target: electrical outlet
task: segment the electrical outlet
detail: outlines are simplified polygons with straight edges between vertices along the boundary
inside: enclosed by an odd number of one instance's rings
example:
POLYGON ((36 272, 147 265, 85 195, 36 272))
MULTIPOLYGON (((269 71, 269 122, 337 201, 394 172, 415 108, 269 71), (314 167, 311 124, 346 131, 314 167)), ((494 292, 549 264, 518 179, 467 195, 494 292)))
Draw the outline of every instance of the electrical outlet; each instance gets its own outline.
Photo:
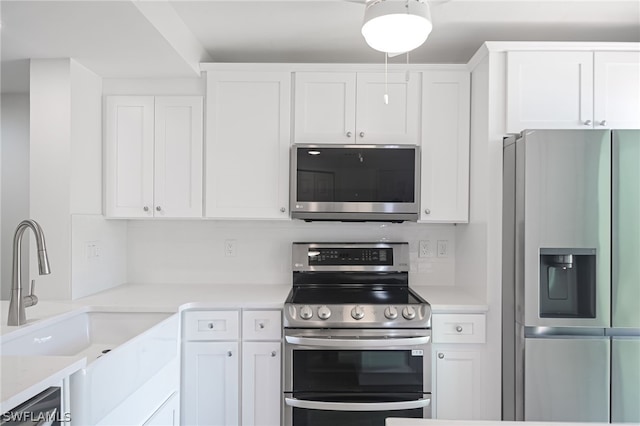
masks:
POLYGON ((448 244, 448 240, 438 240, 437 243, 437 256, 440 257, 448 257, 449 253, 448 252, 449 249, 448 244))
POLYGON ((236 240, 230 239, 232 240, 225 240, 224 243, 224 252, 226 257, 235 257, 236 255, 236 240))
POLYGON ((88 260, 96 258, 100 256, 100 252, 101 250, 99 241, 88 241, 84 243, 84 257, 88 260))
POLYGON ((432 241, 430 240, 422 240, 420 241, 419 242, 419 257, 433 257, 433 252, 432 241))

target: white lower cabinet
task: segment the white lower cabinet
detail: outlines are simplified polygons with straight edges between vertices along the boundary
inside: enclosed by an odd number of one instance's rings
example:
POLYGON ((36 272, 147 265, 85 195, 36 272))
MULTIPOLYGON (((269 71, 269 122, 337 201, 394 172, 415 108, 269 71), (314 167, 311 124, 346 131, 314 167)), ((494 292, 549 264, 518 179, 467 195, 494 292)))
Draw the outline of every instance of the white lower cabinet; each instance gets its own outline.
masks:
POLYGON ((186 342, 183 358, 183 380, 186 385, 183 389, 183 425, 233 426, 238 424, 239 410, 239 342, 186 342))
POLYGON ((432 318, 433 348, 434 406, 434 418, 453 420, 471 420, 486 419, 486 406, 483 388, 484 381, 485 314, 434 314, 432 318))
POLYGON ((183 314, 182 387, 182 425, 233 426, 241 425, 252 426, 280 426, 281 386, 281 310, 244 310, 241 317, 239 310, 210 311, 188 311, 183 314))
POLYGON ((480 349, 474 350, 473 345, 460 345, 462 348, 452 348, 453 344, 445 347, 439 347, 435 349, 435 375, 436 379, 435 406, 435 415, 437 419, 460 420, 483 419, 484 408, 482 401, 482 370, 481 361, 482 353, 480 349))
POLYGON ((281 360, 281 342, 243 342, 242 347, 243 352, 242 357, 242 426, 276 426, 280 425, 281 388, 280 384, 281 360))

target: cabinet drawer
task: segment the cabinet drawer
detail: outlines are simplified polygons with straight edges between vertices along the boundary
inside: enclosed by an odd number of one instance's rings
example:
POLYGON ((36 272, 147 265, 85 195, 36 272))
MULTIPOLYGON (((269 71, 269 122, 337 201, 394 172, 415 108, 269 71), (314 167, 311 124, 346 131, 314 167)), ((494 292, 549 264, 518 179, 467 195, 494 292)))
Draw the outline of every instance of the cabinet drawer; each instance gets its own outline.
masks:
POLYGON ((485 314, 434 314, 432 318, 432 334, 434 343, 485 343, 485 314))
POLYGON ((243 340, 281 340, 281 310, 272 310, 270 311, 262 310, 260 311, 243 311, 243 340))
POLYGON ((239 311, 190 311, 184 313, 183 320, 184 318, 183 330, 184 340, 196 341, 211 340, 239 340, 239 311))

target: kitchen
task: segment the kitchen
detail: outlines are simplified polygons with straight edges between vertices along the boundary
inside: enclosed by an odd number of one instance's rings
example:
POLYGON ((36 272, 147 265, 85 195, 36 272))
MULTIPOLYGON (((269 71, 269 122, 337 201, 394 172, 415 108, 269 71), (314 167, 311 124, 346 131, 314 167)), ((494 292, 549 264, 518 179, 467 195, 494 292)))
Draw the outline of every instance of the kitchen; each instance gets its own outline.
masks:
MULTIPOLYGON (((151 37, 162 27, 154 18, 175 19, 176 14, 161 10, 140 10, 152 6, 120 4, 115 12, 99 1, 93 8, 83 3, 83 20, 69 22, 69 31, 101 27, 100 19, 115 13, 113 24, 138 19, 134 38, 127 40, 124 32, 103 31, 125 56, 93 63, 80 53, 62 53, 57 44, 74 44, 54 36, 49 22, 62 22, 64 10, 35 3, 20 12, 33 18, 22 22, 18 40, 28 40, 32 31, 44 46, 49 38, 53 57, 76 58, 70 61, 33 61, 23 94, 30 90, 30 97, 12 95, 18 106, 7 110, 23 140, 30 140, 30 152, 23 146, 13 147, 24 167, 7 178, 7 163, 3 160, 2 267, 3 299, 9 299, 11 241, 17 222, 29 216, 39 221, 46 234, 52 274, 38 278, 33 270, 40 305, 27 309, 27 319, 35 319, 47 300, 62 309, 73 304, 107 304, 125 307, 147 306, 175 309, 185 303, 219 303, 218 308, 280 309, 291 286, 291 242, 302 241, 407 241, 410 247, 409 281, 430 304, 434 313, 480 315, 486 322, 486 335, 479 341, 469 341, 464 348, 445 341, 438 353, 468 356, 456 362, 476 375, 466 380, 480 390, 472 393, 471 416, 477 419, 500 419, 501 323, 502 203, 502 178, 502 136, 536 126, 523 121, 505 124, 505 53, 512 50, 570 50, 593 56, 593 51, 607 50, 638 51, 638 44, 598 43, 519 43, 481 43, 500 34, 491 35, 471 46, 447 51, 463 57, 440 56, 435 65, 417 52, 410 57, 410 71, 422 74, 422 125, 416 131, 422 141, 423 174, 428 163, 433 173, 422 187, 423 206, 419 223, 306 223, 288 218, 288 149, 299 126, 288 121, 274 130, 272 123, 300 104, 296 101, 280 110, 281 115, 250 123, 225 121, 212 114, 210 99, 222 99, 227 110, 249 108, 256 92, 230 89, 242 73, 258 73, 254 87, 272 87, 286 74, 296 73, 295 84, 304 84, 297 76, 324 73, 356 75, 383 72, 383 57, 370 50, 359 37, 361 55, 329 60, 319 47, 312 60, 294 60, 302 52, 276 53, 267 46, 247 53, 244 59, 230 48, 224 62, 270 62, 274 64, 219 64, 200 50, 186 49, 171 31, 163 32, 163 40, 151 37), (205 129, 215 119, 224 138, 245 143, 240 149, 219 145, 211 132, 206 132, 205 185, 205 215, 215 220, 104 220, 103 209, 102 96, 146 96, 144 97, 203 96, 206 104, 205 129), (273 150, 249 157, 245 149, 266 131, 272 132, 273 150), (261 185, 246 189, 246 181, 254 174, 262 176, 261 185), (424 144, 435 139, 449 141, 448 149, 424 144), (450 208, 443 212, 424 204, 427 199, 450 208), (218 158, 242 158, 244 169, 218 158), (244 304, 251 293, 264 305, 244 304), (131 67, 128 75, 116 67, 128 61, 131 67), (471 102, 471 121, 465 113, 464 101, 471 102), (274 159, 268 167, 259 159, 262 154, 274 159), (451 148, 465 142, 467 153, 451 148), (201 61, 208 76, 198 78, 201 61), (133 284, 130 295, 119 284, 133 284), (457 77, 471 70, 471 80, 457 77), (207 91, 221 88, 214 98, 207 91), (218 87, 209 83, 208 78, 216 78, 218 87), (13 182, 27 186, 21 192, 13 182), (439 152, 443 160, 433 160, 439 152)), ((292 14, 307 3, 318 22, 323 13, 340 16, 343 7, 357 17, 353 30, 358 38, 363 5, 338 2, 286 2, 292 14)), ((609 36, 605 30, 598 39, 609 42, 638 41, 633 1, 620 3, 633 8, 612 25, 620 32, 609 36)), ((211 16, 245 15, 246 9, 221 2, 202 2, 201 7, 212 7, 211 16)), ((435 21, 440 6, 441 19, 474 3, 453 1, 432 7, 435 21)), ((189 15, 185 5, 173 4, 182 19, 190 22, 194 33, 203 23, 193 17, 204 14, 197 7, 189 15)), ((602 20, 586 1, 583 20, 602 20)), ((388 67, 404 77, 406 57, 388 67)), ((5 47, 10 21, 3 17, 3 53, 11 49, 5 47)), ((21 61, 3 63, 3 80, 21 61)), ((328 116, 332 106, 315 105, 321 116, 328 116)), ((254 18, 264 15, 269 8, 256 6, 254 18)), ((280 84, 280 88, 298 97, 291 84, 280 84)), ((545 35, 544 39, 565 40, 558 33, 545 35)), ((442 375, 456 370, 440 363, 442 375)), ((52 57, 32 50, 32 58, 52 57)), ((358 137, 356 110, 353 134, 358 137)), ((8 155, 3 134, 3 159, 8 155)), ((12 10, 3 3, 3 16, 12 10)), ((527 38, 543 39, 539 32, 527 38)), ((3 109, 3 133, 7 115, 3 109)), ((237 38, 223 37, 229 44, 237 38)), ((292 30, 303 31, 291 22, 292 30)))

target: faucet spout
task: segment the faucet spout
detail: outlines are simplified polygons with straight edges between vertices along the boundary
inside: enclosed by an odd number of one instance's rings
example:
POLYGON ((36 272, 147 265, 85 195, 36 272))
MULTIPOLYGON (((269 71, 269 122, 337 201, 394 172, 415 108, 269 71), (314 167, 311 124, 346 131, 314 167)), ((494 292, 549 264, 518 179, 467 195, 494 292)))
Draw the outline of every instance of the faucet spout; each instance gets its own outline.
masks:
POLYGON ((14 235, 13 248, 12 290, 9 308, 8 325, 13 326, 22 325, 26 323, 25 308, 37 304, 37 297, 32 294, 23 297, 23 286, 21 273, 22 263, 21 254, 22 238, 26 229, 31 229, 35 237, 38 255, 39 275, 50 275, 50 267, 47 252, 44 234, 43 230, 37 222, 33 220, 23 220, 17 227, 14 235))

